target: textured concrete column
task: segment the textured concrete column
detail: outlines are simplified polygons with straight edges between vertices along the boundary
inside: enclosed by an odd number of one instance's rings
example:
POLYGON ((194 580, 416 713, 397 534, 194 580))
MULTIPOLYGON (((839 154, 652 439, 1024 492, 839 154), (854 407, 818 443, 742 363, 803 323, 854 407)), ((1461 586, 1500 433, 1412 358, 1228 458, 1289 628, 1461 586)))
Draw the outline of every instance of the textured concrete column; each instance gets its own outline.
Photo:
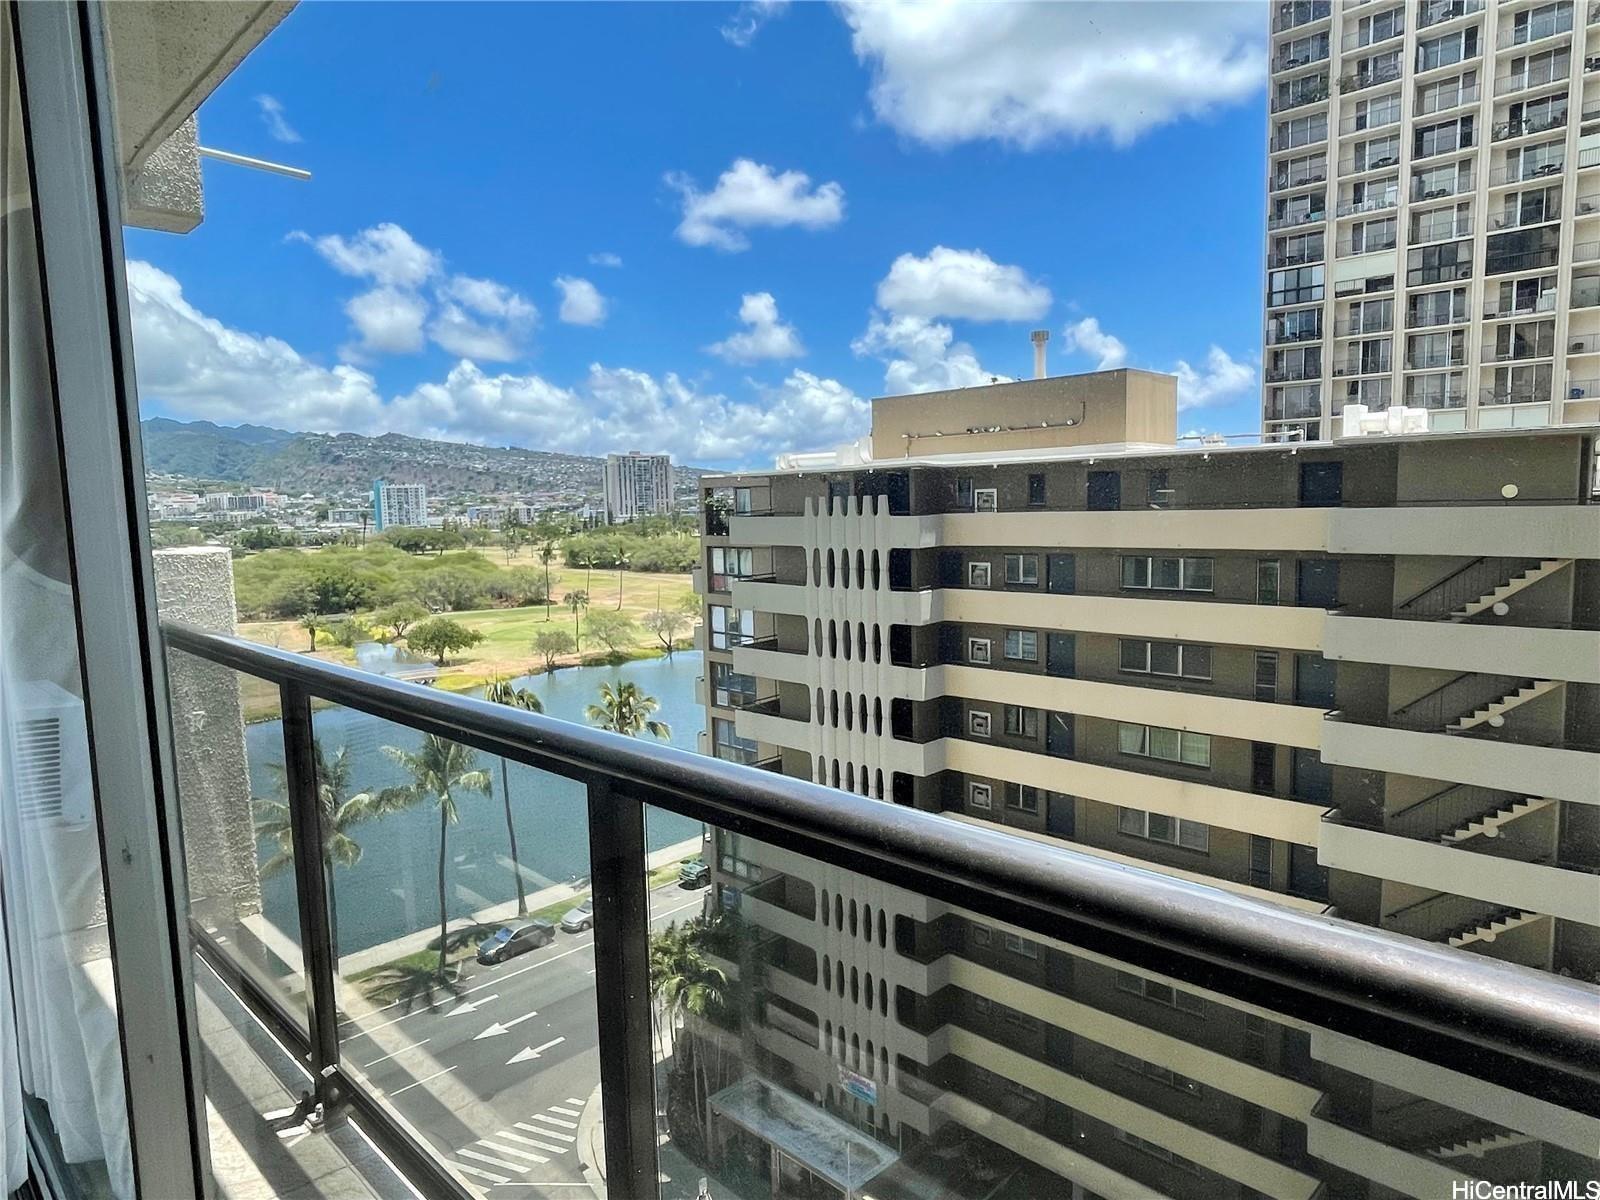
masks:
MULTIPOLYGON (((193 914, 211 927, 236 923, 261 912, 261 890, 256 851, 243 711, 238 676, 230 670, 175 651, 168 654, 168 674, 185 855, 193 914)), ((162 618, 179 620, 214 632, 235 633, 236 618, 230 550, 223 547, 185 547, 156 551, 153 558, 158 603, 162 618)))

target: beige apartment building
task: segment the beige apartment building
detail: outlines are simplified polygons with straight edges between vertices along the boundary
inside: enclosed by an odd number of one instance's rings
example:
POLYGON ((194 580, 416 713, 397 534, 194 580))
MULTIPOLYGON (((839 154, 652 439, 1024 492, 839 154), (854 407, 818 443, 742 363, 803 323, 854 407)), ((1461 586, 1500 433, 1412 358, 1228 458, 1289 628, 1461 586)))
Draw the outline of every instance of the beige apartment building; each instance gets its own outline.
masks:
MULTIPOLYGON (((875 401, 871 439, 837 462, 704 480, 705 751, 1109 860, 1587 980, 1600 976, 1600 507, 1594 504, 1596 426, 1364 437, 1302 445, 1175 444, 1175 379, 1125 370, 875 401)), ((718 903, 747 921, 760 958, 728 967, 752 973, 761 995, 748 1049, 761 1072, 901 1150, 938 1143, 953 1121, 1038 1173, 1049 1195, 1215 1197, 1449 1196, 1452 1181, 1594 1174, 1600 1122, 1461 1083, 1410 1059, 1166 983, 1153 973, 966 917, 958 908, 722 832, 713 864, 718 903)))
POLYGON ((1431 430, 1503 429, 1590 422, 1600 418, 1600 5, 1590 0, 1295 0, 1271 5, 1263 429, 1279 438, 1327 439, 1346 403, 1378 413, 1400 406, 1424 409, 1431 430))

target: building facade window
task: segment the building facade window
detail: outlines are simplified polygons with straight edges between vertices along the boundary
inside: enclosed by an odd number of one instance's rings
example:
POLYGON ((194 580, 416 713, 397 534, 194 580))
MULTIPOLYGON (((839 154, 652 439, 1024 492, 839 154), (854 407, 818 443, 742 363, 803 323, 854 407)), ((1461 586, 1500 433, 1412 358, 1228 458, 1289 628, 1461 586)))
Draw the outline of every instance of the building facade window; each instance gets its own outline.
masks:
POLYGON ((991 640, 983 638, 968 638, 967 643, 967 661, 974 665, 989 665, 991 661, 991 640))
POLYGON ((973 809, 988 810, 992 809, 992 787, 987 783, 973 781, 968 784, 967 795, 969 804, 973 809))
POLYGON ((1119 639, 1119 669, 1124 672, 1149 674, 1203 680, 1211 680, 1212 646, 1135 639, 1119 639))
POLYGON ((1120 752, 1127 755, 1153 758, 1185 765, 1203 767, 1210 767, 1210 735, 1157 726, 1149 726, 1124 722, 1118 724, 1118 747, 1120 752))
POLYGON ((991 564, 986 561, 975 561, 967 564, 967 587, 987 589, 991 586, 991 564))
POLYGON ((1039 809, 1039 793, 1036 787, 1008 782, 1004 785, 1005 806, 1009 809, 1030 814, 1037 814, 1039 809))
POLYGON ((1030 707, 1008 705, 1004 707, 1004 728, 1007 735, 1017 737, 1036 738, 1038 734, 1038 710, 1030 707))
POLYGON ((1039 581, 1039 557, 1035 554, 1009 554, 1004 556, 1005 578, 1008 585, 1037 586, 1039 581))
POLYGON ((1036 632, 1031 630, 1006 630, 1004 642, 1004 655, 1009 660, 1037 662, 1037 646, 1038 636, 1036 632))
POLYGON ((1176 818, 1165 814, 1125 807, 1119 809, 1119 832, 1127 835, 1165 843, 1207 853, 1209 845, 1209 827, 1202 823, 1176 818))
POLYGON ((1123 589, 1174 590, 1208 592, 1213 590, 1213 559, 1200 557, 1125 555, 1121 557, 1123 589))
POLYGON ((991 737, 992 729, 992 721, 991 712, 975 709, 968 712, 968 731, 971 736, 987 739, 991 737))

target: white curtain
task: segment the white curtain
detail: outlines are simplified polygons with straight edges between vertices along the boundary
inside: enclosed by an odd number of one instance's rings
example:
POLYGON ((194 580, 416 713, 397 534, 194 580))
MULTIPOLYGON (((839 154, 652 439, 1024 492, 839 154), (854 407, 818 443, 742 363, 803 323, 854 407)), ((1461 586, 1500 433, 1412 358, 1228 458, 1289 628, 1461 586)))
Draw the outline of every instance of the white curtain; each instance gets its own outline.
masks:
POLYGON ((66 1164, 84 1166, 92 1178, 102 1162, 114 1196, 133 1198, 120 1044, 78 658, 79 648, 33 214, 12 41, 10 8, 0 16, 0 167, 4 206, 0 213, 0 645, 0 1044, 0 1191, 19 1187, 26 1170, 23 1096, 37 1100, 66 1164))

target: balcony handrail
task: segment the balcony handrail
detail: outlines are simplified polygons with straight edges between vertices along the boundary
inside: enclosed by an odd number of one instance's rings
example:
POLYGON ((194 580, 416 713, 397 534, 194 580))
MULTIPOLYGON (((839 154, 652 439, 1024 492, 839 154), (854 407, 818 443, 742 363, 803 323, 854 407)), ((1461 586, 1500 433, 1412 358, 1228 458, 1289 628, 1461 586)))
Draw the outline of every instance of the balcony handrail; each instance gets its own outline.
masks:
POLYGON ((1600 1111, 1600 1029, 1594 988, 1557 976, 1388 935, 1372 928, 1303 913, 1156 872, 1133 868, 796 779, 404 682, 173 622, 162 622, 167 647, 319 698, 590 784, 590 812, 605 820, 621 802, 652 804, 940 899, 1043 936, 1086 944, 1156 973, 1456 1069, 1468 1061, 1481 1076, 1583 1111, 1600 1111))

